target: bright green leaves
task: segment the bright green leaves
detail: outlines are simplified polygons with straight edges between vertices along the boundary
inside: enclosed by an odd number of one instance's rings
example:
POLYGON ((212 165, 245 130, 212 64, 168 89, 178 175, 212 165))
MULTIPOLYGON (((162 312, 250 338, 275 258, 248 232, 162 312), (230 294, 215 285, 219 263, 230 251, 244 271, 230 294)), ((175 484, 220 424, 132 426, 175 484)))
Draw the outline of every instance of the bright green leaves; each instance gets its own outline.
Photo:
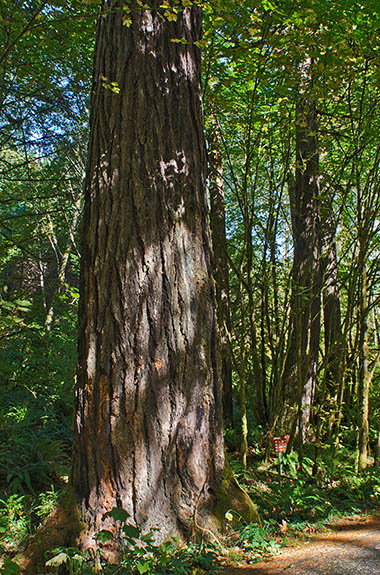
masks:
POLYGON ((63 565, 67 566, 68 573, 72 574, 91 575, 95 573, 88 563, 88 557, 78 549, 74 547, 69 547, 65 548, 61 547, 52 550, 49 552, 52 556, 49 560, 45 562, 45 566, 49 568, 58 569, 63 565))
POLYGON ((130 7, 129 5, 123 5, 123 7, 122 8, 124 13, 122 15, 122 22, 124 26, 129 27, 132 23, 132 21, 130 7))
POLYGON ((143 562, 139 561, 136 566, 137 566, 137 569, 140 575, 143 575, 144 573, 148 573, 151 569, 149 562, 143 562))
POLYGON ((188 43, 186 39, 182 38, 172 38, 169 40, 173 43, 179 43, 185 45, 188 43))
POLYGON ((269 0, 262 0, 261 4, 265 11, 266 10, 275 10, 277 9, 275 4, 269 0))
POLYGON ((144 10, 151 10, 151 6, 145 3, 141 0, 136 0, 137 4, 144 10))
POLYGON ((116 94, 118 94, 120 93, 120 89, 118 83, 114 81, 109 81, 107 77, 103 76, 101 76, 102 83, 102 87, 116 94))
POLYGON ((161 4, 160 7, 162 11, 161 13, 166 20, 171 21, 176 21, 178 17, 178 15, 179 9, 170 6, 165 4, 161 4))
POLYGON ((70 557, 67 553, 63 552, 59 552, 58 554, 54 556, 49 560, 45 562, 46 567, 59 567, 59 566, 67 563, 70 558, 70 557))
POLYGON ((190 8, 192 4, 191 0, 175 0, 168 2, 163 2, 159 7, 159 12, 160 16, 170 22, 176 22, 178 18, 179 13, 183 11, 186 8, 190 8))

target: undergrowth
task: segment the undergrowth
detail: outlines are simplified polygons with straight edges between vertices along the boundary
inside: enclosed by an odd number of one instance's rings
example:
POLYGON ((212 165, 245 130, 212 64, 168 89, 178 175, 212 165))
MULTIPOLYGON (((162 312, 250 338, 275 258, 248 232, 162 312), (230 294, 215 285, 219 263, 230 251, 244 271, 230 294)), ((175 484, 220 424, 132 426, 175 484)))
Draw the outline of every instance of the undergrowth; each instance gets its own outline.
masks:
POLYGON ((279 480, 277 465, 274 458, 267 464, 258 461, 246 470, 236 460, 232 462, 233 469, 240 482, 255 501, 259 502, 261 515, 264 520, 275 521, 279 527, 286 523, 290 530, 292 525, 322 525, 336 517, 369 511, 377 508, 380 500, 380 476, 377 467, 371 467, 359 474, 355 472, 354 457, 349 449, 342 448, 337 452, 326 448, 325 453, 318 459, 317 473, 315 474, 314 460, 305 454, 301 461, 296 451, 282 457, 282 476, 279 480))
MULTIPOLYGON (((275 456, 265 464, 258 448, 251 450, 247 470, 240 464, 238 458, 230 457, 231 465, 240 483, 259 506, 262 520, 261 525, 243 524, 232 527, 232 523, 217 543, 180 543, 174 539, 159 546, 154 543, 154 531, 144 534, 129 522, 124 510, 114 510, 115 519, 122 528, 125 546, 123 558, 118 566, 108 566, 100 553, 95 556, 82 553, 75 547, 52 549, 46 558, 45 573, 61 575, 64 571, 70 575, 87 575, 95 573, 106 575, 172 575, 200 575, 216 573, 223 562, 256 561, 275 554, 292 537, 307 537, 337 517, 367 512, 378 507, 380 500, 380 477, 376 466, 356 474, 353 450, 343 447, 337 452, 326 446, 318 458, 316 467, 313 455, 314 446, 305 449, 301 460, 296 451, 283 457, 283 476, 278 478, 275 456)), ((38 453, 34 448, 36 440, 32 438, 22 460, 11 469, 18 440, 23 447, 27 442, 26 434, 15 424, 24 422, 22 413, 13 408, 8 410, 7 419, 13 435, 13 452, 8 448, 5 459, 8 473, 0 498, 0 554, 4 557, 0 575, 18 575, 18 567, 12 560, 35 530, 57 506, 63 485, 62 476, 67 471, 68 453, 66 443, 61 449, 57 437, 50 424, 40 424, 40 434, 51 434, 38 453), (40 461, 41 477, 38 471, 38 461, 40 461)), ((105 543, 115 535, 103 530, 98 537, 100 542, 105 543)), ((26 422, 33 414, 33 410, 26 415, 26 422)), ((226 513, 227 524, 231 514, 226 513)))

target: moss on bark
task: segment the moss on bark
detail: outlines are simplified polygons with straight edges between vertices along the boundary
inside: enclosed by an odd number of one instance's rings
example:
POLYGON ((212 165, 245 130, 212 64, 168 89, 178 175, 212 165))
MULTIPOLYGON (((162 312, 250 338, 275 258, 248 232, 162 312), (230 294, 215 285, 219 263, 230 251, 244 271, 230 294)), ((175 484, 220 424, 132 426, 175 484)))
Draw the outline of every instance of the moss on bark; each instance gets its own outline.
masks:
POLYGON ((256 506, 247 493, 239 484, 226 457, 225 466, 223 474, 223 479, 220 485, 217 495, 218 503, 215 511, 215 515, 221 526, 227 521, 226 514, 231 512, 233 524, 239 523, 242 519, 247 522, 254 523, 260 523, 260 517, 256 506))

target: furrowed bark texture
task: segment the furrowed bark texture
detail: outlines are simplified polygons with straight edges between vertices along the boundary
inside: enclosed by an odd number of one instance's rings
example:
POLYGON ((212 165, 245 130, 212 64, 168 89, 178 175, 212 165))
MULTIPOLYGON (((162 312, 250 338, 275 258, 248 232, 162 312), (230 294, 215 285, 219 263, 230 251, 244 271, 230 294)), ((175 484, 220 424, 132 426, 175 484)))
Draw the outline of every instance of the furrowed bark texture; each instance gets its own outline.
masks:
POLYGON ((204 174, 206 164, 200 89, 200 53, 195 43, 201 36, 201 10, 195 6, 180 12, 174 23, 158 15, 160 2, 151 1, 152 10, 143 10, 132 1, 130 13, 123 11, 121 2, 108 1, 98 27, 84 224, 80 314, 79 367, 77 386, 73 481, 87 529, 87 547, 95 531, 108 525, 102 519, 102 514, 120 505, 131 515, 131 521, 143 529, 159 527, 159 541, 173 534, 188 534, 195 522, 207 527, 212 516, 224 464, 221 417, 221 395, 217 364, 214 298, 210 266, 208 218, 204 174))

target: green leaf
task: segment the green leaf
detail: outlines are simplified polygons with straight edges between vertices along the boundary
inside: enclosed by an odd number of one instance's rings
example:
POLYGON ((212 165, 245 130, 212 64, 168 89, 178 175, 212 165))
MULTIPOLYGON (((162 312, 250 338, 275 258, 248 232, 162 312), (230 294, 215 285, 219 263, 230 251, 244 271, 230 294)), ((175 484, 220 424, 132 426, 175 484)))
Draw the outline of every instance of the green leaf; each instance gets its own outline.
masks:
POLYGON ((137 568, 140 574, 141 575, 148 572, 150 570, 150 566, 148 562, 143 563, 139 562, 137 564, 137 568))
POLYGON ((23 472, 23 478, 26 485, 30 491, 30 492, 34 494, 35 492, 31 483, 30 475, 26 469, 24 469, 23 472))
POLYGON ((116 521, 121 521, 123 522, 127 520, 130 516, 123 508, 119 507, 115 507, 110 511, 106 513, 103 515, 103 519, 107 517, 111 517, 112 518, 116 521))
POLYGON ((85 561, 84 557, 81 555, 77 553, 75 553, 72 557, 73 560, 81 563, 85 561))
POLYGON ((103 543, 105 543, 113 539, 114 536, 113 533, 107 530, 103 530, 99 532, 96 538, 102 542, 103 543))
POLYGON ((5 557, 3 561, 3 565, 1 569, 0 568, 0 573, 4 575, 19 575, 19 567, 16 563, 5 557))
POLYGON ((19 307, 30 308, 32 304, 31 303, 30 301, 26 300, 20 300, 16 299, 14 303, 19 307))
POLYGON ((276 6, 271 2, 268 0, 262 0, 262 5, 265 10, 276 10, 276 6))
POLYGON ((127 27, 131 26, 132 22, 132 19, 129 17, 123 16, 122 19, 122 24, 127 27))
POLYGON ((170 22, 171 21, 177 21, 178 15, 173 12, 166 11, 165 14, 166 19, 170 22))
POLYGON ((135 539, 140 537, 140 530, 136 527, 132 525, 128 525, 128 524, 123 527, 123 529, 124 533, 129 537, 134 538, 136 538, 135 539))
POLYGON ((66 552, 62 552, 52 558, 45 563, 45 566, 50 567, 50 566, 55 567, 59 566, 65 563, 69 560, 69 556, 66 552))
POLYGON ((188 43, 186 39, 182 38, 172 38, 170 41, 173 43, 187 44, 188 43))

